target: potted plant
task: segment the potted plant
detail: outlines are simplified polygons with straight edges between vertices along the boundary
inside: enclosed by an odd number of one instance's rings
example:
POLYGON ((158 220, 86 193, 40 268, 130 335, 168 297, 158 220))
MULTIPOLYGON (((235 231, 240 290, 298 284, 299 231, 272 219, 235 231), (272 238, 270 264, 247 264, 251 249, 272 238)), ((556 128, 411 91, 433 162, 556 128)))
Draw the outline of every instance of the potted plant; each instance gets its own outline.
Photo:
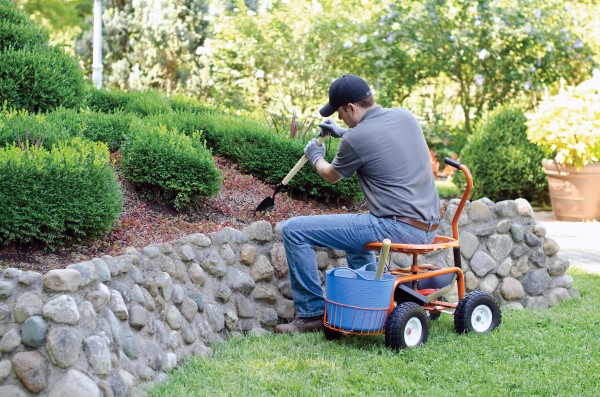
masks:
POLYGON ((587 220, 600 220, 600 72, 596 70, 592 79, 586 81, 575 87, 562 87, 557 95, 544 98, 536 111, 528 115, 528 139, 542 148, 547 157, 543 161, 544 170, 547 176, 553 212, 558 220, 582 221, 587 220))

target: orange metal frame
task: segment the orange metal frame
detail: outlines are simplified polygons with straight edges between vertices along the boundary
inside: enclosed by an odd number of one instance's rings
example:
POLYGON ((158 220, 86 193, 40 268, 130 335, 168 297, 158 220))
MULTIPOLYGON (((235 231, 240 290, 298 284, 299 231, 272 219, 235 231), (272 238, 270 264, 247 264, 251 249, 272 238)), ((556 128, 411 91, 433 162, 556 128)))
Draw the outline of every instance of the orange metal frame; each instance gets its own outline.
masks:
MULTIPOLYGON (((437 236, 431 244, 391 244, 390 251, 411 254, 414 261, 409 269, 397 269, 390 272, 396 277, 394 288, 394 292, 401 283, 412 282, 413 289, 425 296, 427 291, 418 291, 416 281, 456 272, 458 295, 460 301, 465 295, 464 276, 459 264, 455 263, 455 267, 441 268, 428 264, 418 265, 418 255, 451 248, 459 250, 459 239, 458 222, 472 188, 472 176, 468 168, 463 164, 459 164, 459 168, 465 175, 467 185, 452 221, 452 233, 453 237, 437 236)), ((440 312, 446 309, 455 309, 458 303, 436 300, 423 305, 424 309, 434 313, 440 312)), ((329 328, 348 334, 367 335, 384 333, 384 329, 372 331, 354 331, 337 328, 327 321, 327 304, 325 314, 325 325, 329 328)), ((380 251, 382 242, 373 242, 365 245, 364 249, 380 251)), ((387 312, 387 316, 391 313, 396 305, 393 293, 387 312)), ((348 306, 348 308, 359 309, 363 311, 381 311, 386 309, 368 309, 348 306)), ((326 300, 328 302, 342 307, 347 306, 326 300)))

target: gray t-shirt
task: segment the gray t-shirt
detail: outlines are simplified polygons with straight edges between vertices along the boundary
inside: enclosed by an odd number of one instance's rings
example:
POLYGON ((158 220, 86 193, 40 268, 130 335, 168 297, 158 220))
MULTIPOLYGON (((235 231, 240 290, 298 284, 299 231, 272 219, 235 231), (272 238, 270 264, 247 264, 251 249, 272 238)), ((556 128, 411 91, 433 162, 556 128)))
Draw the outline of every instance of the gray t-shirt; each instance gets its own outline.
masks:
POLYGON ((400 108, 385 109, 378 105, 366 113, 358 125, 348 130, 340 141, 337 154, 332 163, 333 168, 344 178, 349 178, 356 172, 370 212, 377 217, 394 215, 423 220, 438 220, 440 211, 440 204, 430 163, 429 151, 421 128, 417 120, 408 110, 400 108))

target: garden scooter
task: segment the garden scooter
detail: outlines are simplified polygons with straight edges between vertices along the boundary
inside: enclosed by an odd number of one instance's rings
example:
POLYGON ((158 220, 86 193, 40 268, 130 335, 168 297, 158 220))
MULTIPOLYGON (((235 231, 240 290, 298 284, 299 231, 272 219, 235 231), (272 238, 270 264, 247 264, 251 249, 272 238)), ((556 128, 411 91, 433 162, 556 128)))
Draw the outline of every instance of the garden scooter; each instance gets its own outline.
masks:
MULTIPOLYGON (((392 349, 416 347, 426 342, 429 332, 429 321, 437 319, 443 313, 453 314, 455 331, 460 334, 468 332, 487 333, 497 328, 501 322, 501 312, 498 302, 490 295, 481 291, 475 291, 465 295, 464 275, 461 266, 458 224, 461 213, 468 199, 472 186, 472 178, 469 168, 457 161, 447 158, 445 162, 463 172, 466 178, 467 185, 452 220, 452 237, 436 236, 432 244, 398 244, 387 241, 367 243, 364 248, 368 250, 380 251, 378 278, 381 273, 381 264, 386 261, 387 251, 396 252, 412 255, 412 264, 410 268, 401 268, 388 272, 394 277, 391 298, 387 307, 363 307, 345 304, 339 300, 339 294, 326 285, 326 306, 324 318, 324 333, 328 340, 338 339, 345 335, 368 335, 385 333, 385 345, 392 349), (428 264, 418 264, 418 255, 452 248, 454 263, 454 267, 439 267, 428 264), (442 297, 454 288, 457 282, 458 302, 447 302, 442 297), (336 295, 336 299, 329 298, 336 295)), ((349 289, 348 294, 359 293, 356 289, 349 289)))

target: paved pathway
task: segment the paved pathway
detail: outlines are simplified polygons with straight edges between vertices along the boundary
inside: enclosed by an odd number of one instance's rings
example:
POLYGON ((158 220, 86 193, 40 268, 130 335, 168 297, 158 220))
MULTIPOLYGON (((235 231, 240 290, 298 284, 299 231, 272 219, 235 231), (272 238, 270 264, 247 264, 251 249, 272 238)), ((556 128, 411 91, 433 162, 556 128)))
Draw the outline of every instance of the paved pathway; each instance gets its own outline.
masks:
POLYGON ((563 257, 569 260, 571 267, 579 268, 592 273, 600 274, 600 222, 574 222, 556 221, 553 217, 551 213, 536 213, 534 217, 538 223, 546 227, 546 235, 559 243, 560 250, 558 255, 563 257))

